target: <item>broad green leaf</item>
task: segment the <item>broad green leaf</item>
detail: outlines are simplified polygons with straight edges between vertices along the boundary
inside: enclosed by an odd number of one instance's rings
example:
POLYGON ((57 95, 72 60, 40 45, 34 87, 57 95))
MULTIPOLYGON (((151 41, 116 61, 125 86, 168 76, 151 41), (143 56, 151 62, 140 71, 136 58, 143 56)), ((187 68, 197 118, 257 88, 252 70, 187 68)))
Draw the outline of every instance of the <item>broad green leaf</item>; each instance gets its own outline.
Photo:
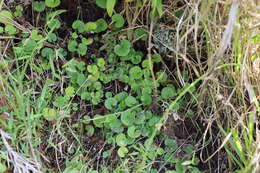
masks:
POLYGON ((123 40, 119 43, 121 44, 116 45, 114 48, 114 52, 119 56, 126 56, 128 55, 130 51, 131 45, 130 41, 126 40, 123 40))
POLYGON ((45 3, 47 7, 54 8, 60 5, 60 0, 45 0, 45 3))
POLYGON ((105 9, 106 8, 107 0, 96 0, 96 5, 101 8, 105 9))
POLYGON ((116 142, 118 146, 125 147, 127 144, 127 139, 125 135, 126 134, 118 134, 116 137, 116 142))
POLYGON ((119 148, 117 152, 120 158, 121 157, 126 157, 124 156, 128 153, 128 149, 125 147, 123 146, 119 148))
POLYGON ((107 12, 110 17, 112 16, 113 12, 116 2, 116 0, 107 0, 106 5, 107 12))
POLYGON ((120 14, 114 14, 112 17, 112 21, 115 22, 115 26, 116 28, 120 28, 124 25, 125 21, 122 15, 120 14))
POLYGON ((43 1, 33 1, 33 5, 32 3, 33 7, 33 9, 38 12, 43 12, 45 9, 45 2, 43 1))
POLYGON ((124 112, 123 112, 120 117, 121 117, 121 122, 126 126, 130 126, 134 124, 135 120, 135 113, 129 110, 128 110, 124 112))

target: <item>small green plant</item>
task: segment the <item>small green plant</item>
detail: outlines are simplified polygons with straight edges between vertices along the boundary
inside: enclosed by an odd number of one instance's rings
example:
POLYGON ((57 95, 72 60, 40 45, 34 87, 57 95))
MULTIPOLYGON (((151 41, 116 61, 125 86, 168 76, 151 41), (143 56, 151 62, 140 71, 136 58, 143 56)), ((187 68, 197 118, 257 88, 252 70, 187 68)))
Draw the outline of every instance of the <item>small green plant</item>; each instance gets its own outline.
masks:
POLYGON ((47 7, 54 8, 60 5, 60 0, 45 0, 45 3, 47 7))
POLYGON ((127 56, 129 54, 131 46, 131 43, 127 40, 123 40, 120 42, 121 43, 115 46, 114 51, 118 56, 127 56))
POLYGON ((32 5, 33 5, 33 9, 38 12, 43 12, 45 9, 46 8, 45 3, 44 1, 34 1, 32 5))
POLYGON ((125 22, 123 16, 120 14, 115 14, 112 16, 112 20, 115 24, 115 27, 118 28, 124 27, 123 26, 125 22))

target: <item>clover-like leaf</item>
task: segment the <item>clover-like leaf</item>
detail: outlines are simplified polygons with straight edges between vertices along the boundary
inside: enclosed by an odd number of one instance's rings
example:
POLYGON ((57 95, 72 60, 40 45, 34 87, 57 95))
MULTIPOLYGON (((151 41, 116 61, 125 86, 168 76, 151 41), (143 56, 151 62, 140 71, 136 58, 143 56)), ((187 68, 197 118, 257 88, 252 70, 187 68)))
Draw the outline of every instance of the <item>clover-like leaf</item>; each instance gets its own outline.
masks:
POLYGON ((81 20, 77 20, 73 22, 72 27, 73 29, 78 31, 79 33, 83 33, 85 30, 85 25, 81 20))
POLYGON ((123 146, 119 148, 117 152, 119 157, 126 157, 124 156, 128 153, 128 149, 125 147, 123 146))
POLYGON ((65 93, 67 97, 74 97, 75 93, 75 91, 74 87, 69 86, 69 88, 68 86, 65 90, 65 93))
POLYGON ((33 40, 34 40, 38 41, 43 39, 43 36, 37 33, 39 32, 39 31, 35 29, 33 31, 32 29, 31 35, 33 40))
POLYGON ((140 131, 136 130, 136 127, 134 126, 132 126, 128 128, 127 133, 130 138, 137 138, 141 135, 140 131))
POLYGON ((55 33, 49 33, 48 36, 48 40, 49 42, 53 42, 57 41, 57 37, 55 33))
POLYGON ((97 28, 97 24, 94 22, 89 22, 85 24, 85 30, 86 32, 95 31, 97 28))
POLYGON ((93 122, 96 127, 102 128, 103 126, 103 125, 105 118, 103 116, 99 115, 95 115, 94 118, 93 122))
POLYGON ((8 23, 5 27, 5 31, 8 35, 12 35, 16 34, 17 30, 16 29, 13 25, 9 24, 8 23))
POLYGON ((164 87, 161 92, 161 97, 164 99, 168 99, 174 97, 175 95, 174 89, 171 87, 164 87))
POLYGON ((43 1, 33 1, 33 4, 32 5, 34 10, 38 12, 43 12, 45 9, 45 2, 43 1))
POLYGON ((42 114, 45 119, 49 121, 55 120, 57 117, 57 113, 55 109, 45 108, 44 107, 43 112, 42 114))
POLYGON ((132 67, 129 71, 129 74, 131 79, 141 79, 143 75, 142 69, 138 66, 136 66, 132 67))
POLYGON ((129 110, 124 112, 121 114, 121 122, 126 126, 132 126, 130 125, 134 124, 135 118, 135 116, 134 112, 133 112, 129 110))
POLYGON ((68 43, 68 49, 70 52, 74 52, 78 49, 77 48, 78 43, 74 40, 69 40, 68 43))
POLYGON ((65 97, 59 96, 58 96, 53 103, 54 106, 58 107, 62 107, 66 105, 67 103, 67 101, 65 97))
POLYGON ((125 102, 128 107, 132 107, 136 105, 137 103, 138 105, 138 102, 135 97, 132 96, 128 96, 125 100, 125 102))
POLYGON ((123 40, 119 43, 121 44, 116 45, 114 48, 114 52, 119 56, 126 56, 128 55, 130 51, 131 45, 130 41, 126 40, 123 40))
POLYGON ((105 100, 105 107, 110 110, 114 109, 117 104, 118 103, 116 99, 112 97, 113 98, 109 98, 105 100))
POLYGON ((122 15, 120 14, 115 14, 112 16, 112 20, 115 24, 115 27, 118 28, 120 28, 124 25, 125 21, 122 15))
POLYGON ((127 92, 123 92, 125 91, 121 92, 115 95, 115 100, 116 98, 118 102, 120 102, 124 100, 128 95, 127 92))
POLYGON ((98 33, 105 31, 108 27, 108 25, 106 21, 102 18, 100 19, 99 19, 95 22, 97 26, 95 31, 98 33))
POLYGON ((123 147, 127 146, 127 139, 125 135, 126 134, 118 134, 116 137, 116 144, 121 147, 123 147))
POLYGON ((91 125, 87 125, 85 128, 86 132, 87 130, 87 135, 89 136, 93 136, 94 134, 94 127, 91 125))
POLYGON ((141 97, 141 100, 143 104, 143 105, 147 106, 151 104, 152 104, 152 96, 149 94, 145 94, 147 93, 143 94, 141 97))
POLYGON ((52 58, 54 55, 54 50, 51 48, 46 47, 42 49, 41 54, 43 57, 52 58))
POLYGON ((45 0, 45 3, 47 7, 54 8, 60 5, 60 0, 45 0))
POLYGON ((59 20, 57 19, 53 19, 49 21, 47 21, 47 24, 48 28, 52 29, 56 29, 60 28, 61 24, 59 20))
POLYGON ((82 43, 81 42, 78 46, 78 47, 77 51, 79 55, 86 55, 87 49, 87 45, 86 45, 82 43))
POLYGON ((132 55, 131 62, 134 64, 138 64, 142 61, 143 53, 141 52, 136 52, 135 52, 133 57, 132 55))
POLYGON ((98 68, 97 65, 88 65, 87 67, 87 71, 90 73, 94 74, 98 72, 98 68))

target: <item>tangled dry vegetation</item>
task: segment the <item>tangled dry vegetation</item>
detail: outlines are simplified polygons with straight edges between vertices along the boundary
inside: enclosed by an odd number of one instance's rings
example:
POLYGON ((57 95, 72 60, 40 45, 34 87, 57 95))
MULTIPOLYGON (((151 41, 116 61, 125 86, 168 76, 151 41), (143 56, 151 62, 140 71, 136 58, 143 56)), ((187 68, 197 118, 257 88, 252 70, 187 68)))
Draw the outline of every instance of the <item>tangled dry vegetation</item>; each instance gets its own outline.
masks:
MULTIPOLYGON (((0 31, 0 124, 2 140, 0 144, 0 171, 11 172, 61 172, 65 173, 80 172, 117 172, 190 172, 194 173, 203 172, 239 172, 243 173, 260 172, 260 140, 259 123, 260 107, 259 103, 260 95, 260 3, 256 0, 163 0, 163 16, 151 20, 150 15, 155 7, 152 0, 118 2, 115 8, 115 13, 122 15, 125 21, 124 26, 117 28, 113 21, 99 33, 96 29, 84 35, 74 22, 79 18, 85 23, 101 19, 110 20, 106 10, 97 7, 95 1, 65 0, 56 10, 66 9, 67 13, 56 14, 46 19, 33 9, 32 2, 2 1, 0 3, 0 28, 8 23, 16 28, 18 34, 10 35, 0 31), (28 57, 17 57, 16 53, 27 32, 30 36, 35 28, 44 36, 54 32, 57 36, 57 42, 36 40, 40 47, 28 57), (81 64, 92 78, 94 87, 87 96, 77 94, 87 82, 82 82, 79 86, 73 83, 73 77, 68 70, 77 70, 83 74, 84 70, 80 70, 81 64), (72 52, 69 43, 85 36, 93 38, 87 49, 83 46, 72 52), (18 4, 24 8, 22 16, 7 21, 1 10, 13 11, 18 4), (44 47, 55 49, 57 58, 46 62, 42 59, 44 47), (139 119, 132 120, 123 118, 123 114, 132 111, 139 116, 144 114, 149 117, 147 121, 139 119), (56 31, 48 28, 45 20, 52 20, 58 17, 61 27, 56 31), (126 51, 142 56, 142 60, 131 61, 124 55, 126 51), (144 36, 136 37, 135 33, 140 27, 145 31, 147 39, 141 40, 144 36), (68 50, 67 55, 58 58, 58 48, 68 50), (125 74, 106 83, 102 76, 107 79, 113 78, 110 72, 114 74, 125 74), (133 121, 141 121, 152 126, 144 133, 146 126, 133 121), (166 82, 159 82, 164 72, 168 77, 166 82), (152 82, 142 87, 147 75, 152 82), (125 94, 126 99, 121 103, 118 98, 125 94), (99 121, 103 117, 107 118, 105 122, 99 121), (144 88, 148 91, 148 96, 144 94, 144 88), (144 77, 135 75, 142 72, 144 77), (159 56, 159 62, 153 60, 159 56), (122 69, 115 71, 117 66, 122 69), (146 104, 150 97, 152 101, 146 104), (76 66, 69 66, 74 62, 76 66), (125 50, 120 52, 119 47, 125 50), (125 79, 129 72, 130 77, 125 79), (131 51, 124 49, 130 47, 131 51), (96 72, 101 75, 96 77, 96 72), (74 32, 76 27, 78 33, 74 32)), ((55 11, 48 8, 46 14, 55 11)), ((45 55, 51 54, 50 50, 45 55)))

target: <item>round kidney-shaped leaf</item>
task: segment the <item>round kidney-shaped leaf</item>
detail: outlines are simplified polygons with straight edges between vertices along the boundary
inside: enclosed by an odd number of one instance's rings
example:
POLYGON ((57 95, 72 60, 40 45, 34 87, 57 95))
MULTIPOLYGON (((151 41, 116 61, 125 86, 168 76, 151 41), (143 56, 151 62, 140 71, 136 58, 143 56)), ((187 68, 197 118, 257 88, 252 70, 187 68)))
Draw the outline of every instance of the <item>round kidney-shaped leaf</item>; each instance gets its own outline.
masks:
POLYGON ((120 28, 124 25, 125 21, 122 15, 120 14, 115 14, 112 16, 112 20, 115 24, 115 27, 118 28, 120 28))
POLYGON ((116 99, 114 98, 109 98, 105 100, 105 107, 110 110, 112 110, 114 107, 115 109, 115 107, 117 104, 118 103, 116 99))
POLYGON ((47 7, 54 8, 60 5, 60 0, 45 0, 45 3, 47 7))
POLYGON ((130 51, 131 45, 130 41, 126 40, 123 40, 119 43, 121 44, 116 45, 114 48, 114 52, 119 56, 127 56, 130 51))
POLYGON ((174 89, 171 87, 164 87, 161 92, 161 95, 163 99, 167 99, 171 98, 175 96, 174 89))
POLYGON ((121 157, 126 157, 124 156, 128 153, 128 149, 125 147, 120 147, 117 152, 120 158, 121 157))
POLYGON ((123 112, 121 115, 121 122, 126 126, 130 126, 134 123, 135 119, 135 115, 134 112, 132 112, 130 110, 123 112))
POLYGON ((130 78, 133 79, 141 79, 143 75, 142 69, 138 66, 135 66, 131 68, 129 72, 130 78))
POLYGON ((127 139, 125 135, 126 134, 118 134, 116 137, 116 144, 121 147, 123 147, 127 146, 127 139))

